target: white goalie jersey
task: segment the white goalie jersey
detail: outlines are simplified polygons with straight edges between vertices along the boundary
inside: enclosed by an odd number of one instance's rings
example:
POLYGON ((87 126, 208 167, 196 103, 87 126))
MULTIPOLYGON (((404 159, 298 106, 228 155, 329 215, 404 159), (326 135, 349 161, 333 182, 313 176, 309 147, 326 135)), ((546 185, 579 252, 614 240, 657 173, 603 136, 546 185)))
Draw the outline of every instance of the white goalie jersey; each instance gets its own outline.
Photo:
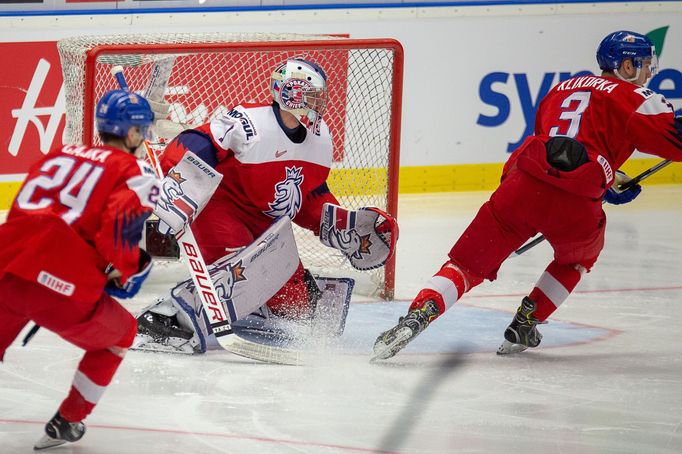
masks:
POLYGON ((192 134, 182 133, 168 146, 162 159, 162 166, 167 169, 177 164, 189 148, 224 176, 214 196, 232 207, 239 213, 242 220, 257 235, 265 231, 275 219, 285 216, 304 228, 318 232, 323 202, 338 203, 325 184, 332 164, 333 146, 328 126, 322 122, 320 126, 320 135, 305 134, 299 144, 284 132, 272 105, 246 105, 236 107, 225 114, 194 130, 192 134), (198 145, 197 140, 210 140, 210 146, 206 143, 198 145), (203 147, 202 153, 196 150, 203 147))

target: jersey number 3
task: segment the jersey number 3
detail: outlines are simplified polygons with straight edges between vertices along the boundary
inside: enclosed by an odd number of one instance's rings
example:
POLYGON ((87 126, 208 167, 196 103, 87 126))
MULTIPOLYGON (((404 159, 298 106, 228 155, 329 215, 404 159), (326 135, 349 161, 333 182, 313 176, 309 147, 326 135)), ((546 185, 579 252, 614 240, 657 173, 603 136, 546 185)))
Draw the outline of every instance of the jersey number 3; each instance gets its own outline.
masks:
POLYGON ((47 161, 41 166, 40 171, 46 173, 27 181, 17 196, 16 202, 19 208, 26 210, 37 210, 47 208, 57 199, 61 205, 70 209, 60 216, 69 225, 80 217, 87 204, 95 185, 103 173, 104 168, 85 162, 77 166, 77 161, 69 157, 62 156, 47 161), (36 200, 32 200, 38 189, 49 192, 36 200), (58 194, 51 194, 50 192, 59 190, 58 194), (56 168, 50 176, 46 174, 56 168), (72 194, 77 187, 77 192, 72 194))
POLYGON ((583 91, 581 92, 575 92, 570 95, 562 102, 561 107, 563 109, 559 117, 560 120, 569 120, 570 122, 566 131, 560 131, 560 126, 555 126, 550 129, 549 134, 551 136, 564 136, 572 138, 576 137, 579 131, 582 116, 589 104, 591 93, 583 91), (577 106, 572 109, 573 102, 577 102, 577 106))

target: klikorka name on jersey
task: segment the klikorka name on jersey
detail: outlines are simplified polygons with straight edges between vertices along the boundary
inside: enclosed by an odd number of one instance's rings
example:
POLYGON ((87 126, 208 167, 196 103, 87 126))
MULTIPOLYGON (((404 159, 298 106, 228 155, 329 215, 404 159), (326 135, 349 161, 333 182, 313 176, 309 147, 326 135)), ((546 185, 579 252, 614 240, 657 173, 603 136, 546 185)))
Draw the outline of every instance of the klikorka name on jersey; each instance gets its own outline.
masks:
POLYGON ((594 76, 584 76, 567 80, 559 84, 556 89, 557 91, 569 90, 579 88, 594 88, 600 91, 604 91, 611 93, 619 84, 603 78, 594 76))

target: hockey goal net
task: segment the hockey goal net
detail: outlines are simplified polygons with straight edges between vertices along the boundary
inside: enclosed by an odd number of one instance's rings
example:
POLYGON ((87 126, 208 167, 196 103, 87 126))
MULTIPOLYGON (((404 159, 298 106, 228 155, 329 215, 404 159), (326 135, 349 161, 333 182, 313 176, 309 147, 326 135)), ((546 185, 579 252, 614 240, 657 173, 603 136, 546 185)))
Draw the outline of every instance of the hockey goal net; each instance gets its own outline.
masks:
MULTIPOLYGON (((269 81, 273 69, 288 58, 300 56, 318 63, 328 74, 329 101, 324 117, 331 130, 334 148, 334 162, 328 182, 331 190, 345 207, 376 206, 396 216, 397 202, 403 55, 398 41, 383 39, 360 40, 320 35, 270 34, 161 34, 78 37, 63 39, 58 44, 63 71, 67 107, 65 137, 67 143, 98 144, 94 126, 94 106, 104 92, 118 87, 111 70, 114 65, 121 65, 130 89, 144 94, 157 65, 171 61, 172 69, 163 100, 172 105, 168 119, 175 122, 197 126, 243 102, 270 102, 269 81)), ((339 253, 322 245, 310 232, 294 227, 298 246, 303 264, 317 274, 356 278, 356 288, 363 294, 392 298, 394 287, 395 255, 385 267, 368 272, 357 273, 339 253)))

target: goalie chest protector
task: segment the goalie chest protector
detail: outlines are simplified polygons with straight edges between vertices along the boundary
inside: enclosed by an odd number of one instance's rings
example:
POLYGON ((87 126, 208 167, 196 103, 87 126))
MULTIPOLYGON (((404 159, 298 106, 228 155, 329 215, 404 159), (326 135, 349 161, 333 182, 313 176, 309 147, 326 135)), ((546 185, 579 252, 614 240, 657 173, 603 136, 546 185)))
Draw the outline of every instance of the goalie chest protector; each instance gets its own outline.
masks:
POLYGON ((284 216, 294 219, 297 213, 303 208, 307 196, 327 180, 332 162, 332 142, 328 126, 322 122, 319 136, 308 131, 302 143, 293 143, 281 128, 270 104, 253 107, 237 107, 224 116, 216 119, 202 128, 205 132, 209 131, 214 144, 221 154, 216 169, 224 175, 216 195, 229 200, 246 216, 253 222, 267 226, 275 219, 284 216))

